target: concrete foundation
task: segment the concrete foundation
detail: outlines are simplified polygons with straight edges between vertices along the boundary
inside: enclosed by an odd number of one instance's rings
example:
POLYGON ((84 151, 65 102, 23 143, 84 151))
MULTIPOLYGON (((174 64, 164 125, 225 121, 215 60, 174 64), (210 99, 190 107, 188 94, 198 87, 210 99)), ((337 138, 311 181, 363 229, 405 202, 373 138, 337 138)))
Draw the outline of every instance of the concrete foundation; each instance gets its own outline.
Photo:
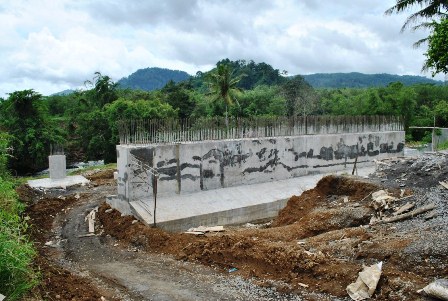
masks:
MULTIPOLYGON (((313 188, 316 184, 326 174, 316 174, 272 182, 238 186, 176 195, 157 197, 156 226, 168 231, 176 232, 187 230, 192 227, 222 225, 242 224, 256 220, 275 217, 284 206, 292 195, 300 195, 303 191, 313 188)), ((117 196, 107 197, 107 202, 113 207, 122 212, 123 215, 132 214, 148 225, 153 225, 154 221, 153 209, 153 199, 134 201, 128 203, 120 201, 117 196)), ((374 171, 374 166, 361 168, 357 171, 360 176, 365 176, 374 171)), ((337 173, 351 174, 351 165, 337 173)))
POLYGON ((155 144, 143 146, 135 145, 117 145, 118 194, 121 199, 127 202, 150 198, 153 194, 151 168, 159 173, 159 179, 157 187, 158 195, 169 195, 186 193, 281 180, 316 173, 323 173, 340 170, 353 163, 357 157, 358 166, 368 165, 375 159, 381 159, 392 156, 403 155, 404 143, 404 132, 378 132, 372 133, 320 135, 255 139, 228 140, 173 144, 155 144))
MULTIPOLYGON (((154 206, 153 194, 155 189, 153 185, 154 173, 158 173, 157 190, 157 197, 166 202, 165 206, 179 206, 174 200, 178 196, 183 198, 186 203, 180 208, 186 208, 194 198, 200 198, 202 192, 211 191, 216 194, 229 193, 229 188, 264 183, 270 183, 312 174, 322 174, 344 170, 350 172, 356 159, 358 167, 371 165, 374 159, 381 159, 389 157, 402 156, 404 147, 404 132, 400 131, 384 132, 333 134, 270 138, 253 138, 196 142, 187 142, 175 144, 117 145, 117 173, 118 195, 108 201, 112 206, 120 209, 125 214, 131 213, 151 224, 151 218, 154 206)), ((245 203, 241 201, 242 195, 237 193, 234 197, 236 202, 233 208, 220 208, 219 214, 211 219, 209 214, 215 205, 205 206, 182 222, 182 226, 169 228, 183 229, 188 224, 193 226, 244 222, 260 218, 273 217, 291 194, 284 197, 277 196, 266 201, 245 203)), ((170 220, 179 219, 180 214, 170 220)))
POLYGON ((52 180, 54 179, 46 178, 42 179, 30 180, 28 181, 28 185, 33 188, 44 189, 60 188, 65 189, 70 186, 79 185, 79 184, 84 185, 89 183, 89 180, 84 177, 80 175, 75 175, 77 176, 68 176, 62 179, 52 180))

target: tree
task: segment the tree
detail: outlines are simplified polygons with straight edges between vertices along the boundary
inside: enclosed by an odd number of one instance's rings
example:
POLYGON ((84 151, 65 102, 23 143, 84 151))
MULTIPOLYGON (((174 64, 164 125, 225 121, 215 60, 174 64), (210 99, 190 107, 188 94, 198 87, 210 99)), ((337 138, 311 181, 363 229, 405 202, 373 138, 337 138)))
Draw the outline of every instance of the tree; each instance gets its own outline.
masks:
POLYGON ((245 91, 245 93, 240 97, 239 102, 241 109, 242 115, 246 117, 255 116, 265 115, 274 116, 280 116, 285 115, 286 102, 285 98, 281 95, 280 90, 278 86, 267 86, 261 85, 251 90, 245 91))
POLYGON ((406 29, 411 23, 414 23, 421 19, 427 21, 413 27, 414 30, 421 28, 428 28, 432 31, 429 36, 416 42, 413 46, 418 47, 428 41, 428 51, 424 54, 427 58, 422 69, 425 70, 433 69, 432 75, 441 72, 447 73, 448 59, 447 51, 448 31, 448 23, 447 19, 448 15, 448 0, 397 0, 396 5, 386 11, 386 14, 399 13, 404 11, 416 5, 420 5, 421 9, 408 17, 402 28, 402 31, 406 29))
POLYGON ((4 128, 8 132, 11 137, 12 157, 9 163, 11 168, 20 173, 35 172, 48 166, 48 157, 51 144, 60 144, 64 141, 63 136, 62 129, 50 120, 45 106, 42 105, 43 98, 40 94, 32 90, 15 91, 10 94, 7 100, 0 103, 0 128, 4 128))
POLYGON ((206 82, 207 82, 209 89, 209 94, 214 102, 222 101, 225 105, 226 111, 225 109, 226 123, 228 118, 227 115, 228 107, 239 101, 237 101, 236 96, 242 91, 236 86, 243 76, 244 75, 233 76, 232 67, 228 64, 221 64, 223 63, 217 65, 217 66, 214 70, 207 74, 206 82))
MULTIPOLYGON (((388 9, 385 13, 389 15, 396 13, 400 13, 409 9, 414 6, 418 5, 422 8, 420 10, 410 15, 407 19, 402 28, 404 30, 412 23, 416 22, 420 19, 432 20, 439 17, 444 18, 447 16, 448 6, 448 0, 396 0, 396 5, 388 9)), ((425 23, 413 27, 415 29, 421 27, 422 25, 425 26, 425 23)))
POLYGON ((427 38, 428 44, 428 49, 425 54, 426 58, 423 68, 423 70, 433 70, 432 73, 433 76, 438 73, 442 72, 446 74, 448 73, 448 19, 443 19, 440 23, 436 22, 433 22, 433 29, 431 33, 427 38))
POLYGON ((180 118, 184 119, 190 117, 195 107, 195 103, 188 93, 187 89, 184 88, 185 84, 176 84, 174 81, 170 80, 161 91, 164 96, 166 102, 171 105, 175 109, 179 110, 178 114, 180 118))
POLYGON ((286 100, 286 112, 288 116, 294 116, 300 114, 304 116, 309 114, 314 111, 317 107, 318 101, 318 97, 311 85, 306 82, 302 76, 296 76, 284 83, 281 88, 283 96, 286 100))
POLYGON ((117 88, 118 84, 112 81, 110 77, 106 75, 102 75, 100 72, 96 72, 92 82, 89 80, 85 81, 85 85, 92 88, 88 94, 88 101, 90 101, 90 105, 94 105, 101 108, 106 104, 110 103, 118 99, 117 92, 117 88))

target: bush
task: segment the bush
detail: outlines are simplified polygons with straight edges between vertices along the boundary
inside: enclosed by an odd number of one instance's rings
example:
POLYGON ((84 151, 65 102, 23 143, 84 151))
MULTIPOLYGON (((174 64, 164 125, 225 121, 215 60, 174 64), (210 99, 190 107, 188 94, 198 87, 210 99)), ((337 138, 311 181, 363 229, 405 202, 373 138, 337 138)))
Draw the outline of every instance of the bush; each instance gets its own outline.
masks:
POLYGON ((36 254, 32 244, 24 234, 28 225, 20 219, 18 215, 10 213, 0 208, 0 292, 7 296, 7 300, 17 300, 26 292, 38 284, 39 278, 38 274, 31 268, 31 264, 36 254))
POLYGON ((21 211, 23 210, 23 204, 19 203, 17 200, 17 195, 14 189, 14 187, 13 183, 4 179, 0 176, 0 210, 2 210, 12 214, 16 214, 16 215, 21 211))
POLYGON ((39 282, 39 275, 32 269, 31 264, 36 254, 33 245, 25 234, 28 225, 18 216, 23 209, 23 205, 18 201, 18 197, 6 168, 8 156, 8 139, 6 139, 4 133, 0 133, 0 293, 7 296, 7 300, 17 300, 25 293, 39 282))

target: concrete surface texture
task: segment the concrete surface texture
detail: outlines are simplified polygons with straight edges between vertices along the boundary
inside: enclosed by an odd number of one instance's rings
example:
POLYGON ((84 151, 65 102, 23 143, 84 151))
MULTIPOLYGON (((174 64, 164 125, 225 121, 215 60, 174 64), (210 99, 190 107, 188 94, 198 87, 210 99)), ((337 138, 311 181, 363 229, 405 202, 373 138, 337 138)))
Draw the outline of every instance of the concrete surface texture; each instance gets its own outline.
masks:
POLYGON ((404 132, 385 132, 346 134, 312 135, 289 137, 209 141, 177 144, 121 145, 117 146, 118 160, 118 195, 124 202, 136 201, 150 197, 153 193, 152 179, 154 171, 159 174, 157 189, 158 195, 170 195, 202 191, 235 186, 276 181, 316 173, 322 173, 340 170, 355 163, 356 157, 358 166, 371 164, 373 159, 381 159, 392 156, 402 155, 404 146, 404 132))
POLYGON ((84 177, 80 175, 75 175, 77 176, 66 176, 65 178, 61 179, 57 179, 55 180, 50 178, 46 178, 33 180, 28 180, 28 184, 30 187, 39 189, 60 188, 64 189, 67 187, 81 184, 82 185, 89 183, 89 180, 84 177))
POLYGON ((64 155, 50 155, 49 158, 49 167, 50 179, 54 180, 58 180, 63 179, 66 177, 66 156, 64 155))
MULTIPOLYGON (((288 199, 293 195, 300 195, 303 191, 313 188, 320 179, 326 175, 347 173, 351 175, 352 167, 350 166, 342 170, 331 173, 310 175, 271 182, 237 186, 225 188, 178 195, 167 195, 157 198, 156 217, 157 226, 168 231, 185 231, 192 227, 205 226, 239 224, 250 222, 259 219, 271 218, 277 215, 278 211, 284 207, 288 199)), ((123 210, 121 212, 127 214, 133 214, 148 225, 154 225, 154 198, 150 198, 131 202, 127 208, 123 207, 123 203, 119 202, 117 198, 109 197, 107 202, 113 207, 123 210)), ((374 166, 359 168, 357 172, 359 176, 366 176, 374 171, 374 166)))

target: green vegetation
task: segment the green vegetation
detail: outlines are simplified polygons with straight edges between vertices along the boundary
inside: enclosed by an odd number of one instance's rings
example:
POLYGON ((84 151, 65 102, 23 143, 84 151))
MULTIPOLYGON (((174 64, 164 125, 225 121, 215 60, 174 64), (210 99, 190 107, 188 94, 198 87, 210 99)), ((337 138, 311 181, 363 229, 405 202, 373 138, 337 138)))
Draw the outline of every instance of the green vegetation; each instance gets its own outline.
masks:
POLYGON ((186 80, 191 76, 184 71, 172 70, 161 68, 146 68, 144 69, 140 69, 133 73, 127 77, 121 79, 117 82, 120 88, 125 89, 127 88, 132 89, 148 91, 151 91, 163 88, 167 82, 172 81, 176 83, 186 80))
POLYGON ((33 270, 31 264, 36 254, 32 244, 25 235, 27 228, 27 224, 19 216, 24 207, 18 200, 12 180, 5 167, 8 157, 8 136, 4 133, 0 131, 0 292, 7 296, 7 300, 17 300, 30 289, 37 285, 40 275, 33 270))
POLYGON ((102 170, 117 169, 117 164, 115 163, 110 163, 108 164, 96 166, 91 166, 84 168, 82 168, 69 172, 68 175, 79 175, 88 171, 95 170, 102 170))
POLYGON ((402 31, 409 27, 413 23, 425 21, 412 27, 413 30, 422 28, 431 30, 429 36, 418 41, 413 45, 418 47, 427 42, 428 42, 428 49, 425 54, 426 60, 423 66, 422 70, 432 70, 433 76, 438 73, 448 73, 448 57, 447 53, 448 33, 448 2, 445 0, 396 0, 396 5, 386 11, 386 14, 399 13, 406 11, 415 6, 419 7, 419 10, 408 17, 402 28, 402 31))
POLYGON ((428 49, 425 55, 427 58, 424 65, 423 69, 428 70, 433 70, 433 75, 440 73, 448 74, 448 19, 444 19, 439 23, 434 21, 432 25, 433 30, 427 39, 428 43, 428 49))
POLYGON ((436 126, 448 127, 448 87, 442 85, 426 84, 407 85, 397 81, 379 87, 357 88, 324 88, 316 89, 302 76, 288 76, 286 71, 280 71, 265 63, 256 63, 252 61, 232 61, 225 59, 217 63, 216 67, 208 72, 200 72, 181 82, 169 81, 160 89, 151 91, 123 89, 108 76, 97 72, 92 79, 85 82, 85 89, 64 95, 43 96, 31 90, 18 91, 10 94, 8 98, 0 101, 0 127, 10 135, 12 150, 8 167, 15 174, 22 175, 46 168, 50 144, 63 145, 69 161, 104 159, 106 163, 115 162, 118 139, 117 121, 123 119, 188 118, 195 120, 217 116, 241 117, 264 116, 351 115, 399 115, 403 117, 407 131, 406 139, 410 141, 422 141, 431 134, 427 131, 408 130, 409 126, 433 126, 435 117, 436 126))
POLYGON ((445 141, 445 142, 438 144, 437 149, 438 150, 448 150, 448 141, 445 141))
MULTIPOLYGON (((116 161, 116 145, 118 141, 117 121, 123 119, 188 118, 194 122, 217 116, 243 117, 262 116, 267 117, 321 115, 398 115, 403 117, 407 140, 429 142, 431 138, 431 130, 412 130, 409 126, 429 126, 448 127, 448 86, 429 84, 419 84, 407 85, 398 81, 390 82, 386 86, 362 88, 314 88, 301 76, 287 77, 286 71, 281 72, 267 64, 242 61, 231 61, 227 59, 221 61, 209 72, 200 72, 182 82, 169 81, 160 89, 151 91, 123 89, 109 77, 98 72, 89 80, 85 82, 85 89, 64 95, 43 96, 32 90, 17 91, 9 95, 7 99, 0 99, 0 292, 9 296, 10 300, 16 299, 37 282, 37 274, 29 268, 35 252, 24 234, 27 226, 19 217, 24 207, 17 200, 10 174, 27 174, 45 168, 51 144, 63 145, 69 160, 93 160, 104 159, 106 163, 116 161)), ((438 147, 446 148, 446 142, 438 147)))
POLYGON ((420 76, 403 75, 381 74, 365 74, 354 72, 350 73, 321 73, 306 75, 303 76, 308 83, 315 88, 362 88, 381 87, 385 87, 394 82, 400 82, 404 85, 407 86, 419 84, 428 84, 441 85, 443 82, 420 76))

